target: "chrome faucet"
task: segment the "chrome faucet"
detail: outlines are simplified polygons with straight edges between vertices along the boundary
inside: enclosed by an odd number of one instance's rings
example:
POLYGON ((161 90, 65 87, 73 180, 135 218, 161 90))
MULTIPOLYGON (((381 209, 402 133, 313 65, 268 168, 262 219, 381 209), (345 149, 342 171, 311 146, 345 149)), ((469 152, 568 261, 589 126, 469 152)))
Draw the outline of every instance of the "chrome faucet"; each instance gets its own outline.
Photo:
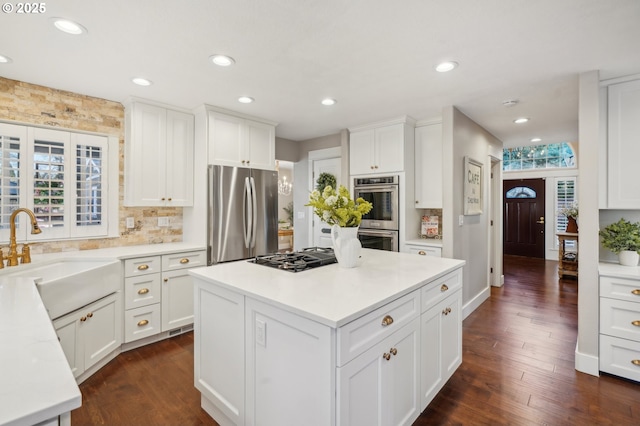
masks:
POLYGON ((5 257, 3 252, 0 249, 0 268, 4 268, 4 260, 7 260, 7 266, 15 266, 19 264, 18 260, 20 259, 22 263, 30 263, 31 261, 29 245, 25 243, 22 248, 22 252, 18 253, 17 249, 16 234, 16 225, 15 221, 18 213, 23 212, 27 213, 30 217, 31 221, 31 234, 38 234, 42 232, 37 223, 34 213, 30 210, 26 208, 20 208, 13 211, 10 217, 10 239, 9 254, 5 257))

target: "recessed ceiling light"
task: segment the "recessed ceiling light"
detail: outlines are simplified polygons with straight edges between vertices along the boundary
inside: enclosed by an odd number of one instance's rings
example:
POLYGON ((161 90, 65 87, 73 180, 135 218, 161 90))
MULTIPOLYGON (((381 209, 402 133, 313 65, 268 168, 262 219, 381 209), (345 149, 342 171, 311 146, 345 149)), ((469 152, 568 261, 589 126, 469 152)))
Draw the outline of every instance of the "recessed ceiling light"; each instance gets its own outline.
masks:
POLYGON ((254 102, 254 98, 246 96, 242 96, 238 98, 238 101, 242 103, 248 104, 254 102))
POLYGON ((59 30, 69 34, 75 35, 79 35, 84 34, 88 32, 86 28, 79 24, 70 20, 62 18, 51 18, 55 27, 59 30))
POLYGON ((0 55, 0 63, 11 63, 12 61, 12 59, 10 57, 2 55, 0 55))
POLYGON ((533 138, 529 141, 534 142, 538 142, 542 141, 542 139, 538 137, 534 137, 536 138, 533 138))
POLYGON ((522 117, 514 120, 514 123, 519 124, 525 123, 529 121, 529 119, 524 117, 522 117))
POLYGON ((217 54, 213 54, 209 59, 215 64, 219 66, 223 66, 224 67, 232 65, 236 62, 235 61, 232 57, 224 55, 217 54))
POLYGON ((452 70, 458 66, 458 63, 453 61, 447 61, 439 64, 435 67, 435 70, 439 72, 447 72, 452 70))
POLYGON ((141 77, 134 77, 136 78, 132 78, 132 82, 137 85, 142 86, 149 86, 154 83, 151 83, 153 82, 149 80, 141 77))
POLYGON ((337 101, 334 99, 330 98, 326 98, 321 101, 322 105, 329 106, 335 105, 337 101))

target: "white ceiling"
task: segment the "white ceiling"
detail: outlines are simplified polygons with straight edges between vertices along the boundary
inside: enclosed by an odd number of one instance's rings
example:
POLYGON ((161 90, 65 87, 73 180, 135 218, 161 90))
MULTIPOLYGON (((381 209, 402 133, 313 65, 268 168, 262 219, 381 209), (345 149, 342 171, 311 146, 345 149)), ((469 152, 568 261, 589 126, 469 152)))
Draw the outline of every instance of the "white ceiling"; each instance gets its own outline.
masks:
POLYGON ((0 76, 121 102, 132 95, 191 109, 205 102, 278 122, 277 136, 297 141, 337 133, 341 129, 404 115, 420 120, 439 117, 443 107, 454 105, 509 146, 526 145, 532 136, 542 137, 544 142, 577 141, 578 73, 600 69, 601 80, 640 73, 640 0, 190 0, 61 0, 47 2, 44 15, 2 14, 0 18, 0 54, 13 58, 11 64, 0 64, 0 76), (87 35, 73 36, 59 32, 51 25, 50 17, 66 17, 87 27, 87 35), (225 53, 235 58, 236 65, 224 69, 207 62, 212 53, 225 53), (461 66, 448 74, 435 73, 433 66, 442 60, 456 60, 461 66), (137 87, 129 79, 141 75, 155 82, 151 87, 137 87), (321 106, 320 99, 331 96, 339 101, 334 107, 321 106), (248 105, 237 103, 239 95, 253 96, 257 101, 248 105), (530 117, 530 123, 517 126, 511 121, 520 116, 530 117), (517 106, 503 107, 503 100, 519 99, 517 106))

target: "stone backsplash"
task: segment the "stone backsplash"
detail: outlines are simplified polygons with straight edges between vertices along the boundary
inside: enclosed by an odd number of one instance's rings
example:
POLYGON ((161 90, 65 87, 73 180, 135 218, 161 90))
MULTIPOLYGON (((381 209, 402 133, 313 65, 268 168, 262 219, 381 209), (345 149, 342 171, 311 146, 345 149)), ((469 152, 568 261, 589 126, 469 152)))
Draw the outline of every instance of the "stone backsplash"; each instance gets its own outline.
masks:
MULTIPOLYGON (((120 103, 50 88, 0 77, 0 120, 12 121, 24 124, 93 132, 119 137, 119 238, 114 238, 79 240, 64 240, 53 242, 33 243, 32 254, 41 253, 82 250, 154 243, 182 241, 182 208, 145 207, 137 208, 123 206, 124 182, 124 106, 120 103), (169 227, 157 227, 157 216, 169 217, 169 227), (130 229, 125 228, 126 217, 134 217, 135 228, 130 229)), ((5 246, 9 241, 1 241, 0 245, 5 246)))

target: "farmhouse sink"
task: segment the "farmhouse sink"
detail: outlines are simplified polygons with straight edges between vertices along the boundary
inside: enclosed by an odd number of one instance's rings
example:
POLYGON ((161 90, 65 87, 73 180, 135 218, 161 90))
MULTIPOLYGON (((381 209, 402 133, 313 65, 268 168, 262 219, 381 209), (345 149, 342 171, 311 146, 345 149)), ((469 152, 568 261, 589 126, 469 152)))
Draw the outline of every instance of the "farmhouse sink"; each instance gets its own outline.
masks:
POLYGON ((120 287, 120 261, 113 260, 68 259, 31 267, 22 271, 8 274, 11 277, 23 277, 32 278, 36 284, 41 297, 51 319, 55 319, 117 291, 120 287))

